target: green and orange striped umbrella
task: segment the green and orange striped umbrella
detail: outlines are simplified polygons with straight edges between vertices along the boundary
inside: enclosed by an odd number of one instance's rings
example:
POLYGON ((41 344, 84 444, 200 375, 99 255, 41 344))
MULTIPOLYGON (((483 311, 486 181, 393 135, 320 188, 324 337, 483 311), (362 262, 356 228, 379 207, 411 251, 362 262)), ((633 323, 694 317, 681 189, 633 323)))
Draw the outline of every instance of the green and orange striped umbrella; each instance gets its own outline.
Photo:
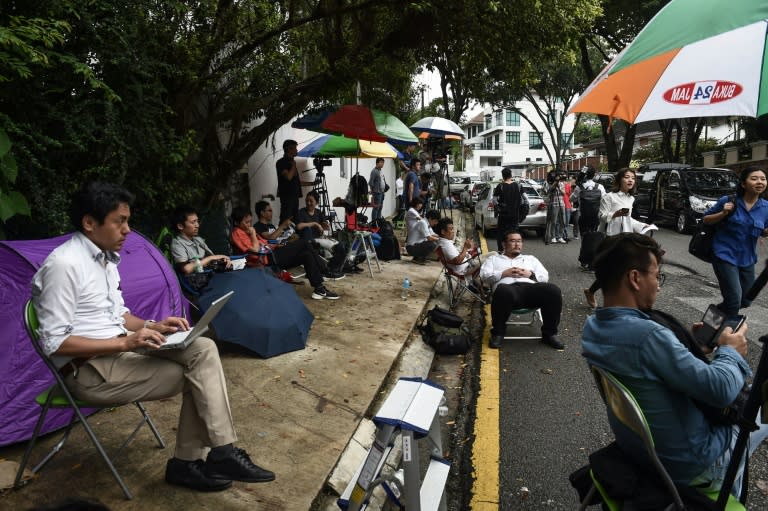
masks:
POLYGON ((768 20, 768 2, 760 0, 673 0, 647 24, 630 45, 613 59, 585 91, 570 111, 600 114, 634 123, 650 120, 695 117, 740 116, 758 117, 768 112, 768 58, 766 51, 768 20))

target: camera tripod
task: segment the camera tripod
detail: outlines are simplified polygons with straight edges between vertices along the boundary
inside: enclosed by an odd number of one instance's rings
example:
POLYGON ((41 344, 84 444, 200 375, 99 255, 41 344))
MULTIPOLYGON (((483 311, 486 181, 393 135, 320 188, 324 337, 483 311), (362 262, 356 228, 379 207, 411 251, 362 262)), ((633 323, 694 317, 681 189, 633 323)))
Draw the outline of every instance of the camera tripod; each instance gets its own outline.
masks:
MULTIPOLYGON (((436 193, 435 198, 437 202, 435 209, 441 213, 441 216, 445 216, 446 212, 446 199, 449 198, 452 206, 453 201, 450 189, 450 183, 448 177, 448 169, 447 164, 441 162, 439 171, 431 175, 430 180, 434 180, 434 182, 436 193)), ((453 206, 449 208, 451 219, 452 217, 453 206)))
POLYGON ((317 170, 312 190, 318 194, 320 199, 318 204, 318 208, 320 211, 322 216, 327 219, 330 226, 330 232, 333 236, 334 226, 336 222, 336 212, 329 199, 326 177, 321 167, 315 169, 317 170))

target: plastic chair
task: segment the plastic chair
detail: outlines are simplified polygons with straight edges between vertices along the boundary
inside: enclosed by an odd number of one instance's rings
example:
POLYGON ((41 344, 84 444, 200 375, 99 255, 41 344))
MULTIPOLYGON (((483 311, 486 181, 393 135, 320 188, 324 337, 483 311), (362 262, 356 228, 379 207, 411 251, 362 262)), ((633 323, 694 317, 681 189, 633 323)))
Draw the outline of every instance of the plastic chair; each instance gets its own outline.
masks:
MULTIPOLYGON (((610 372, 595 366, 590 367, 607 410, 607 413, 625 426, 641 440, 652 468, 660 478, 673 501, 665 510, 684 510, 685 506, 678 490, 666 469, 658 458, 651 431, 640 406, 630 391, 610 372)), ((593 472, 589 471, 593 482, 593 486, 579 507, 580 511, 586 509, 588 503, 597 491, 607 506, 611 511, 616 511, 622 509, 622 503, 609 497, 593 472)), ((746 509, 730 494, 725 510, 730 511, 735 511, 746 509)), ((717 500, 719 493, 713 492, 704 494, 712 500, 717 500)))
MULTIPOLYGON (((55 383, 37 396, 36 401, 41 407, 41 412, 20 464, 14 483, 14 489, 23 486, 22 477, 45 420, 46 416, 50 408, 72 408, 72 417, 61 438, 48 453, 31 471, 34 474, 41 470, 46 463, 61 450, 69 436, 74 425, 79 421, 119 485, 127 499, 132 499, 132 495, 113 464, 80 408, 111 408, 123 405, 121 403, 110 406, 94 405, 74 398, 67 387, 61 374, 39 344, 37 316, 31 301, 25 303, 24 314, 24 320, 27 333, 35 349, 46 365, 55 379, 55 383)), ((145 423, 149 427, 157 441, 160 448, 164 448, 165 444, 150 416, 140 401, 132 403, 137 407, 141 415, 141 419, 134 430, 118 449, 114 456, 117 457, 124 447, 130 443, 145 423)))
POLYGON ((449 266, 441 247, 436 247, 436 254, 442 265, 449 296, 449 309, 453 310, 460 300, 463 295, 467 293, 475 299, 479 300, 483 304, 487 303, 485 295, 481 289, 476 289, 474 286, 470 287, 471 277, 456 272, 449 266))

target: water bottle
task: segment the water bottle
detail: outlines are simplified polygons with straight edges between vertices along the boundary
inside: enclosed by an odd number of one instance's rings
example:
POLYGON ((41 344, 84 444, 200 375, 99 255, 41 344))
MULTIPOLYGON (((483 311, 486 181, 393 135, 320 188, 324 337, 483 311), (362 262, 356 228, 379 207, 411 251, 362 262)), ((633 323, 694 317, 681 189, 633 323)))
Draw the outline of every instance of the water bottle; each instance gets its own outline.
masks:
POLYGON ((408 298, 411 285, 410 280, 406 277, 405 277, 402 284, 401 299, 405 300, 408 298))
POLYGON ((204 271, 200 260, 197 256, 193 259, 194 263, 194 271, 197 273, 201 273, 204 271))

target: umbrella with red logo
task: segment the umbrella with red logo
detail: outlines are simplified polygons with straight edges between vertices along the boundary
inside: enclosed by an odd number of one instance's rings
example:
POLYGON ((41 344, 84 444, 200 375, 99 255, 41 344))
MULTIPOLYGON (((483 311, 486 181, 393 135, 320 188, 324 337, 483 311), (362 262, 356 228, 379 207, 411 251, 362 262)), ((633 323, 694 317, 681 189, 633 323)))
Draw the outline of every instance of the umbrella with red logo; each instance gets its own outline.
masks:
POLYGON ((695 117, 740 116, 757 117, 768 112, 768 68, 765 51, 768 25, 768 2, 749 0, 672 0, 645 26, 632 43, 613 59, 586 90, 570 111, 594 113, 622 119, 630 123, 661 119, 695 117))

